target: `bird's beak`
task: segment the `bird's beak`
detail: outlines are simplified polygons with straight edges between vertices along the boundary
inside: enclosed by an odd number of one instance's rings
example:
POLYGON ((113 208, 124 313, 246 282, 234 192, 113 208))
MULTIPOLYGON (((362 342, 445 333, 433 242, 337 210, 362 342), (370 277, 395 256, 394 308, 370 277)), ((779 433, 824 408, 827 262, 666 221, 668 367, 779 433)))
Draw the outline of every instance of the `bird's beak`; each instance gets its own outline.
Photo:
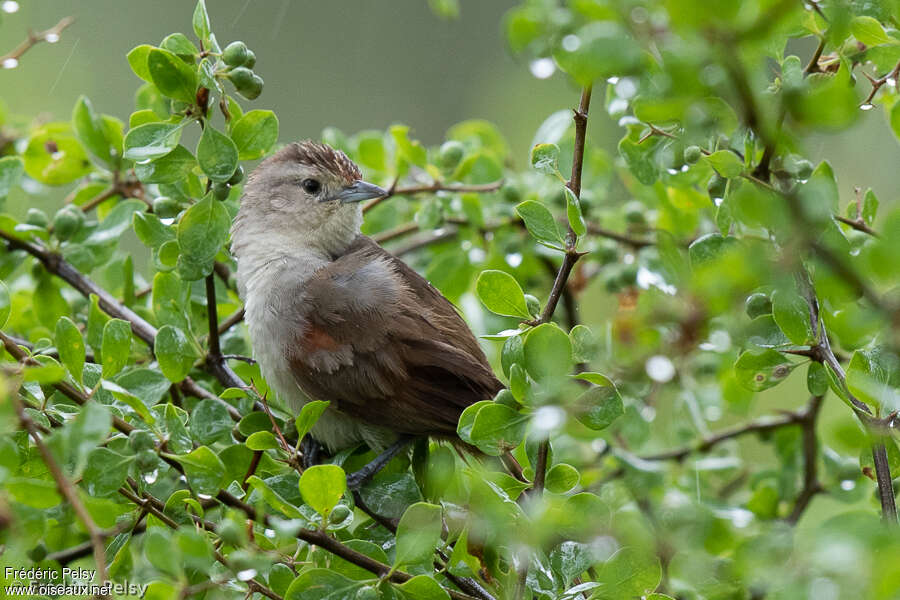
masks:
POLYGON ((343 203, 349 203, 382 197, 388 195, 388 192, 379 186, 360 180, 344 188, 336 194, 335 198, 343 203))

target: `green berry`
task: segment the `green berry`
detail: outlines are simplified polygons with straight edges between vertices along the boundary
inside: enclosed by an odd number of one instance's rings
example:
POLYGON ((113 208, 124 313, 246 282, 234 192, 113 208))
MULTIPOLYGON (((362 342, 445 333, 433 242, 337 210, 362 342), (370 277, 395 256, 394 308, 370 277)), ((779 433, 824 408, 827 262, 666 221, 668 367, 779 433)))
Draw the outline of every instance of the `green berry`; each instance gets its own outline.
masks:
POLYGON ((256 98, 260 95, 263 85, 263 80, 251 70, 245 67, 238 67, 229 72, 228 76, 234 85, 237 92, 246 98, 251 100, 256 98))
POLYGON ((518 204, 522 198, 522 194, 520 189, 512 185, 504 185, 501 190, 502 195, 505 201, 514 204, 518 204))
POLYGON ((39 562, 44 560, 48 553, 47 546, 42 542, 40 542, 26 553, 28 557, 35 562, 39 562))
POLYGON ((329 522, 332 524, 337 524, 341 523, 349 517, 350 513, 350 509, 346 505, 338 504, 332 511, 329 516, 329 522))
POLYGON ((638 270, 638 266, 634 263, 629 265, 624 266, 619 275, 619 281, 624 286, 633 286, 636 282, 638 270))
POLYGON ((539 300, 534 296, 530 294, 525 294, 525 298, 526 304, 528 311, 531 315, 536 316, 540 314, 541 310, 541 305, 539 300))
POLYGON ((244 66, 251 69, 255 66, 256 62, 256 54, 251 50, 247 50, 247 57, 244 63, 244 66))
POLYGON ((136 466, 141 473, 146 473, 151 472, 158 467, 158 457, 155 451, 148 448, 149 449, 144 449, 137 453, 136 458, 136 466))
POLYGON ((228 65, 234 67, 238 67, 244 65, 247 61, 249 50, 246 44, 241 41, 234 41, 225 48, 222 54, 223 61, 228 65))
POLYGON ((446 170, 450 170, 456 167, 462 159, 465 153, 465 147, 461 142, 454 140, 446 141, 440 148, 439 157, 439 163, 441 167, 446 170))
POLYGON ((708 193, 711 198, 723 198, 725 194, 727 184, 727 180, 716 173, 715 172, 710 179, 707 187, 708 193))
POLYGON ((177 201, 169 197, 162 196, 155 199, 152 204, 153 212, 160 218, 174 218, 180 210, 180 207, 177 201))
POLYGON ((232 177, 228 180, 228 184, 233 186, 239 184, 243 180, 244 176, 244 172, 243 167, 239 165, 236 170, 232 177))
POLYGON ((796 175, 798 179, 804 180, 808 179, 811 175, 814 169, 813 164, 809 161, 804 159, 797 161, 796 166, 796 175))
POLYGON ((47 228, 49 224, 49 220, 47 214, 43 211, 37 208, 31 208, 27 210, 26 219, 26 223, 38 227, 47 228))
POLYGON ((752 319, 767 314, 771 314, 772 310, 772 303, 767 295, 763 293, 753 293, 746 299, 745 308, 747 315, 752 319))
POLYGON ((83 211, 70 206, 66 206, 58 211, 54 217, 53 222, 53 230, 55 237, 61 241, 65 241, 69 239, 76 233, 83 223, 84 219, 83 211))
POLYGON ((130 447, 136 452, 140 452, 146 450, 152 450, 155 446, 155 441, 153 435, 149 432, 144 430, 136 429, 130 433, 128 442, 130 447))
POLYGON ((212 189, 215 198, 221 201, 227 200, 230 190, 230 186, 226 183, 217 182, 213 184, 212 189))
POLYGON ((646 224, 646 219, 644 215, 645 209, 644 205, 638 201, 630 201, 624 207, 624 215, 626 222, 637 225, 637 224, 646 224))
POLYGON ((598 246, 592 254, 602 265, 609 264, 617 260, 619 253, 618 245, 613 240, 603 240, 598 246))
POLYGON ((691 145, 686 148, 684 152, 684 159, 686 163, 692 165, 697 163, 701 159, 702 155, 702 151, 699 147, 695 145, 691 145))

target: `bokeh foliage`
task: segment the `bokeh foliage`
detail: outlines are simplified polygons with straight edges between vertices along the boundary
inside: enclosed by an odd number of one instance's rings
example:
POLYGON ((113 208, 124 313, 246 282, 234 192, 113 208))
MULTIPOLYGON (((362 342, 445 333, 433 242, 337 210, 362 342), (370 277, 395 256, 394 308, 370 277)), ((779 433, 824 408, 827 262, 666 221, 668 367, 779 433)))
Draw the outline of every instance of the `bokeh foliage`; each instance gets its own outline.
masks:
MULTIPOLYGON (((93 565, 101 539, 110 579, 148 584, 149 598, 445 598, 465 593, 500 598, 895 598, 900 585, 891 475, 900 474, 900 456, 893 431, 900 379, 898 352, 900 207, 856 182, 838 182, 828 161, 812 165, 804 148, 810 134, 853 128, 862 110, 883 107, 886 126, 900 136, 898 10, 896 2, 621 0, 532 0, 509 11, 503 26, 511 51, 536 69, 560 69, 572 80, 575 110, 550 114, 534 135, 530 165, 519 165, 496 125, 475 119, 454 125, 438 145, 423 144, 403 125, 351 134, 329 126, 320 137, 358 161, 368 179, 391 190, 390 197, 367 207, 364 230, 414 266, 459 307, 478 332, 508 389, 465 410, 457 431, 488 458, 464 461, 445 445, 420 443, 354 494, 344 478, 373 456, 366 448, 350 449, 304 471, 298 461, 298 442, 326 407, 314 402, 294 416, 267 394, 242 325, 227 241, 246 168, 278 146, 278 117, 251 104, 263 91, 252 51, 239 42, 220 46, 201 0, 187 34, 173 33, 156 45, 140 44, 126 56, 139 82, 129 122, 102 113, 102 98, 76 100, 70 120, 46 121, 0 112, 0 197, 57 197, 59 212, 0 216, 0 314, 4 335, 0 502, 4 566, 93 565), (618 121, 622 134, 615 154, 583 143, 584 122, 602 111, 618 121), (523 481, 507 473, 497 459, 510 450, 523 467, 523 481)), ((456 2, 431 2, 443 17, 457 14, 456 2)))

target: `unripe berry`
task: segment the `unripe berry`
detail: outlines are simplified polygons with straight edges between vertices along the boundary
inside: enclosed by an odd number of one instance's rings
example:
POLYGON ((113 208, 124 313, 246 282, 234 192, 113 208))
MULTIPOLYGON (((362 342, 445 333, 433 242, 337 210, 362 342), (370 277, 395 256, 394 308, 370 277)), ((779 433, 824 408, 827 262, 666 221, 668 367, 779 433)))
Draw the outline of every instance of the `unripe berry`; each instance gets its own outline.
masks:
POLYGON ((329 516, 329 522, 332 524, 338 524, 344 521, 350 515, 350 511, 348 507, 339 503, 332 511, 329 516))
POLYGON ((701 159, 702 155, 702 151, 699 147, 695 145, 691 145, 686 148, 684 152, 684 159, 686 163, 692 165, 697 163, 701 159))
POLYGON ((215 198, 221 201, 227 200, 230 190, 230 186, 226 183, 217 182, 213 184, 212 189, 215 198))
POLYGON ((136 452, 140 452, 148 449, 152 450, 156 444, 153 435, 149 432, 144 430, 136 429, 130 433, 128 442, 130 447, 136 452))
POLYGON ((745 303, 745 308, 746 312, 751 319, 767 314, 771 314, 772 310, 772 303, 766 294, 762 293, 756 293, 749 295, 745 303))
POLYGON ((235 67, 243 66, 247 61, 249 50, 246 44, 241 41, 234 41, 225 48, 222 54, 223 61, 230 66, 235 67))
POLYGON ((236 170, 232 177, 228 180, 228 184, 233 186, 239 184, 243 180, 244 176, 244 172, 243 167, 239 165, 236 170))
POLYGON ((461 142, 454 140, 450 140, 441 145, 439 156, 439 163, 441 167, 446 170, 450 170, 456 167, 462 159, 465 152, 465 148, 461 142))
POLYGON ((153 212, 160 218, 174 218, 178 213, 180 209, 178 202, 171 198, 163 196, 154 199, 152 204, 153 212))
POLYGON ((26 219, 26 223, 38 227, 47 228, 49 224, 49 218, 45 212, 37 208, 31 208, 27 210, 26 219))
POLYGON ((76 208, 70 206, 66 206, 58 211, 54 217, 53 222, 53 232, 56 238, 61 241, 65 241, 71 238, 80 228, 84 220, 84 216, 82 211, 76 208))

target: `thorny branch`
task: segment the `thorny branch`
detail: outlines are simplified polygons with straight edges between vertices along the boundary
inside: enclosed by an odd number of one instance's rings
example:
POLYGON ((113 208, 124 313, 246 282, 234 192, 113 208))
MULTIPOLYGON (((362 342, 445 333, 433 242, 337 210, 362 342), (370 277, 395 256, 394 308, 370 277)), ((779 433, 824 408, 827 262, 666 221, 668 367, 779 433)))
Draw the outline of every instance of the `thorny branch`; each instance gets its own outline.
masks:
POLYGON ((43 42, 54 43, 58 41, 61 33, 75 21, 74 17, 69 16, 63 18, 54 26, 46 30, 37 33, 29 31, 27 38, 13 49, 0 57, 0 68, 11 68, 17 65, 22 56, 33 47, 39 43, 43 42), (7 61, 15 61, 14 64, 7 61), (11 64, 12 66, 5 66, 11 64))
POLYGON ((405 187, 397 187, 398 180, 394 180, 384 196, 369 201, 363 208, 363 213, 368 212, 384 201, 394 196, 401 195, 414 195, 422 193, 450 192, 463 193, 487 193, 499 190, 503 186, 504 180, 485 184, 465 185, 460 185, 444 184, 439 181, 424 185, 416 185, 405 187))

